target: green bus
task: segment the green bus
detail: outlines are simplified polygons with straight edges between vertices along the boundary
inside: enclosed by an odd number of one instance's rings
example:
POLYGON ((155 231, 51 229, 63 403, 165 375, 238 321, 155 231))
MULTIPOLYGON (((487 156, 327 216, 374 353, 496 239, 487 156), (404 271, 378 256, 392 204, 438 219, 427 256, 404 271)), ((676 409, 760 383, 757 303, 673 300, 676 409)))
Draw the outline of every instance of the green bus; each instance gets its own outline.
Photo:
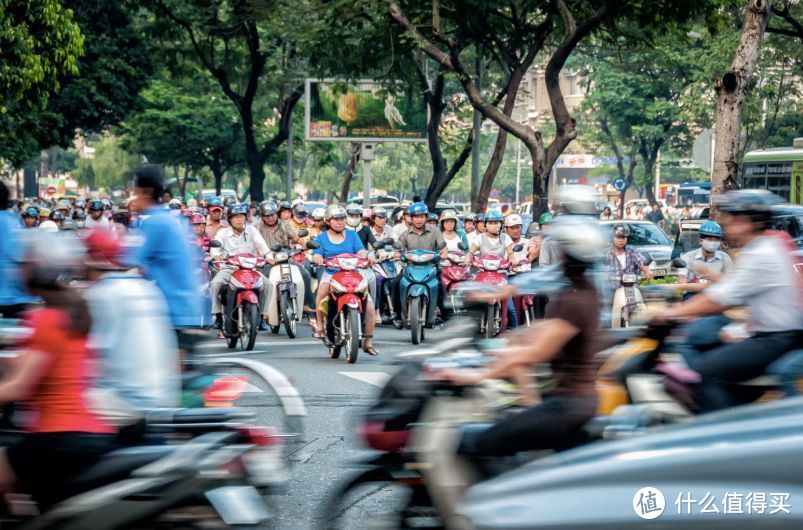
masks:
POLYGON ((788 202, 798 204, 803 203, 803 138, 796 138, 793 143, 792 147, 766 149, 751 151, 744 155, 741 188, 752 189, 767 189, 781 196, 788 202))

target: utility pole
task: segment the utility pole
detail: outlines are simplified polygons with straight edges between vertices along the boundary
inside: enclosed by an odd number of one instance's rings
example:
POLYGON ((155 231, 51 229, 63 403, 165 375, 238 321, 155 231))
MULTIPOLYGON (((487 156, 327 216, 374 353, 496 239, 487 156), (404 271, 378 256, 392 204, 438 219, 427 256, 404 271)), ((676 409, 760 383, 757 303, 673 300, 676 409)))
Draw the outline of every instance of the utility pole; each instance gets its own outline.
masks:
POLYGON ((286 201, 287 199, 289 201, 293 199, 292 194, 293 166, 293 144, 292 121, 292 116, 288 123, 287 155, 287 168, 285 182, 286 201))
MULTIPOLYGON (((478 203, 478 198, 480 183, 480 138, 481 116, 480 112, 475 107, 473 115, 473 130, 472 153, 471 182, 471 207, 473 211, 478 203)), ((476 46, 476 57, 475 61, 476 75, 476 84, 479 91, 481 88, 481 46, 476 46)))

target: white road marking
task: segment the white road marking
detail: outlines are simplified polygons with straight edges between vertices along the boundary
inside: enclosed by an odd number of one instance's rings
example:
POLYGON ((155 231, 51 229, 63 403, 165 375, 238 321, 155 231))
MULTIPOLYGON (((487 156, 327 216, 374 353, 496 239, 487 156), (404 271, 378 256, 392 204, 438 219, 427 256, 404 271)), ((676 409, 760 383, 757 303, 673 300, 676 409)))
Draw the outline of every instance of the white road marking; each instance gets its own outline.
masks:
POLYGON ((269 352, 265 350, 252 350, 250 351, 231 351, 223 353, 198 354, 201 357, 222 357, 241 356, 257 354, 263 354, 269 352))
POLYGON ((337 372, 340 374, 357 380, 363 382, 379 387, 383 386, 392 375, 384 372, 337 372))

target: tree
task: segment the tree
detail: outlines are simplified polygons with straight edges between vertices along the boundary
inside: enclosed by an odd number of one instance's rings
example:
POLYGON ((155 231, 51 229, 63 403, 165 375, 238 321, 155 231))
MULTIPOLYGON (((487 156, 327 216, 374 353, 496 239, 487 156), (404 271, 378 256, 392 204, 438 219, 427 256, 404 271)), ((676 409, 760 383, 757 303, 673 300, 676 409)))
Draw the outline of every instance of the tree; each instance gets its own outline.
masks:
MULTIPOLYGON (((177 87, 173 84, 157 81, 142 93, 142 110, 131 117, 120 131, 122 147, 131 152, 145 155, 150 161, 172 166, 183 166, 197 170, 208 167, 214 176, 216 193, 220 193, 225 172, 243 162, 242 149, 242 131, 235 111, 219 97, 198 92, 193 93, 190 87, 177 87)), ((186 182, 186 178, 179 181, 180 193, 184 195, 186 182)))
POLYGON ((94 144, 95 152, 93 159, 81 158, 76 163, 76 169, 71 173, 81 185, 96 188, 103 188, 107 190, 118 188, 123 188, 132 175, 133 170, 141 161, 141 157, 132 154, 123 149, 120 144, 120 140, 114 136, 103 136, 94 144))
MULTIPOLYGON (((712 197, 735 188, 738 169, 738 160, 741 125, 741 112, 751 80, 757 64, 771 7, 772 0, 749 0, 745 15, 738 46, 729 70, 716 82, 717 106, 715 131, 714 160, 712 175, 712 197)), ((714 220, 718 220, 718 213, 715 208, 714 220)))
POLYGON ((794 38, 801 44, 803 44, 803 4, 795 0, 783 0, 774 2, 771 8, 773 16, 771 21, 773 24, 767 26, 766 31, 772 33, 794 38))
MULTIPOLYGON (((252 200, 260 201, 264 198, 265 164, 288 137, 293 111, 303 92, 303 85, 299 83, 299 41, 303 7, 296 3, 251 3, 238 0, 151 0, 150 5, 158 20, 154 29, 159 36, 173 35, 176 27, 184 33, 197 61, 217 82, 224 95, 231 101, 238 113, 243 133, 244 152, 250 175, 249 191, 252 200)), ((176 42, 164 40, 165 46, 175 46, 176 42)))

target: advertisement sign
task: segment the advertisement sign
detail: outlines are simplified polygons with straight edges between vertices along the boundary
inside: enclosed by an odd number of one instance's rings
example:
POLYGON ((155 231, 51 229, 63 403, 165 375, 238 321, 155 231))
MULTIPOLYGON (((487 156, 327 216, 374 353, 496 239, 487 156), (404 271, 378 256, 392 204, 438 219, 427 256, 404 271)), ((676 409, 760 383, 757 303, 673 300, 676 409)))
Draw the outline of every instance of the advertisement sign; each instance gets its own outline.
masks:
POLYGON ((422 95, 418 89, 400 83, 390 86, 369 81, 350 82, 333 80, 310 80, 306 80, 306 100, 305 139, 310 141, 384 142, 389 141, 426 141, 427 111, 422 95))

